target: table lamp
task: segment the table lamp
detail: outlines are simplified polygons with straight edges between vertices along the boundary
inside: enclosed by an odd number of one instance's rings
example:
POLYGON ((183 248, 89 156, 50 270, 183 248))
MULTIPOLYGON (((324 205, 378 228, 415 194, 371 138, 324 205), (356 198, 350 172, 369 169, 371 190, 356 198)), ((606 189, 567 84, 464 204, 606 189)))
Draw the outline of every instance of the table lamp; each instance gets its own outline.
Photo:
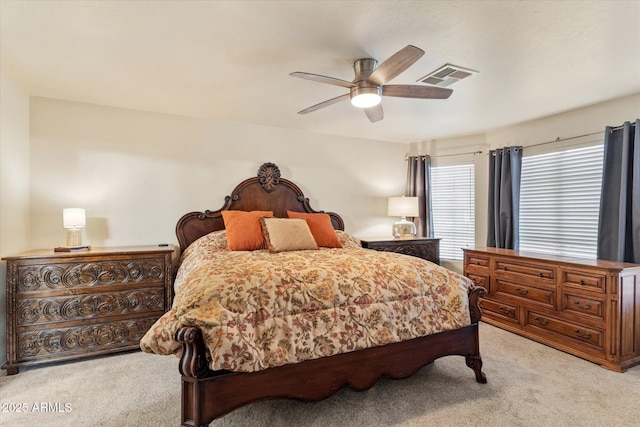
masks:
POLYGON ((388 216, 401 217, 401 219, 393 224, 392 231, 394 238, 403 239, 407 239, 414 238, 416 234, 416 227, 414 223, 406 219, 406 217, 417 217, 419 214, 419 210, 418 197, 390 197, 388 200, 388 216))
POLYGON ((70 248, 76 248, 83 247, 81 233, 81 228, 84 228, 86 223, 85 209, 79 208, 65 208, 63 211, 63 225, 67 230, 67 241, 66 246, 70 248))

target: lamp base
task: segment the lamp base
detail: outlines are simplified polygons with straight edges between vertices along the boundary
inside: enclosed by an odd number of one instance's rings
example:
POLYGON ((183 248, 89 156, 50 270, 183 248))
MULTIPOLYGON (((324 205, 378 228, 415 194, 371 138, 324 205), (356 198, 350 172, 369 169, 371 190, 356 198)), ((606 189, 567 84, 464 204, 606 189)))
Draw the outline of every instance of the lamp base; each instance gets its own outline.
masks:
POLYGON ((416 234, 416 227, 414 223, 405 219, 407 218, 403 216, 401 220, 394 223, 392 229, 392 233, 395 239, 410 239, 415 238, 416 234))
POLYGON ((82 246, 82 242, 81 229, 79 228, 70 228, 67 232, 67 239, 66 246, 69 247, 77 247, 82 246))

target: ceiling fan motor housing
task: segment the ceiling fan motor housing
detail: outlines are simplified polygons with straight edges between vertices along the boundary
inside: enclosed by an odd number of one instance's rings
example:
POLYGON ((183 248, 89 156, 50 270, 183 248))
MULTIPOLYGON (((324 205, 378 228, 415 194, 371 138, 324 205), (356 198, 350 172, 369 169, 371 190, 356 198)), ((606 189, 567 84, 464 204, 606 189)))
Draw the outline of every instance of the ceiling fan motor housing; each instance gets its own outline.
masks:
POLYGON ((355 61, 353 65, 355 76, 353 83, 357 83, 361 81, 365 81, 377 67, 378 63, 375 59, 369 58, 363 58, 355 61))

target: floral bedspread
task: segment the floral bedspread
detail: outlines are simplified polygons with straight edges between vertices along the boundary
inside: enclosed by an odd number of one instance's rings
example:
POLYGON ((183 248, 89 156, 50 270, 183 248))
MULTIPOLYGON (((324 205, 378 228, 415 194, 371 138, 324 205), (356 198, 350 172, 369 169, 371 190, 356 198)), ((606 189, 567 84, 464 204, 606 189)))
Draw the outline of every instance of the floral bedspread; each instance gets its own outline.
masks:
POLYGON ((358 240, 343 232, 338 233, 344 248, 270 253, 266 250, 233 252, 226 249, 226 239, 223 231, 209 234, 196 241, 185 251, 175 284, 176 292, 173 307, 158 320, 141 340, 141 348, 147 352, 161 354, 181 354, 181 345, 174 338, 176 330, 183 325, 197 326, 202 330, 209 352, 211 369, 249 372, 400 341, 463 327, 470 324, 467 292, 473 283, 463 276, 419 258, 361 248, 358 240))

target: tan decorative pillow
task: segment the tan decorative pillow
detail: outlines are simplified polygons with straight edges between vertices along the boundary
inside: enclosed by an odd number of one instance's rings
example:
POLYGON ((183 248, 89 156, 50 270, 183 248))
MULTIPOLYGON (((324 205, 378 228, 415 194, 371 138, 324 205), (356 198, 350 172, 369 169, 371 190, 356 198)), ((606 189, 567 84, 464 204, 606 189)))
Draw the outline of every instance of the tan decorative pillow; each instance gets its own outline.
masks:
POLYGON ((276 252, 313 249, 319 249, 306 221, 303 219, 277 218, 273 217, 261 217, 260 221, 267 247, 270 252, 276 252))

